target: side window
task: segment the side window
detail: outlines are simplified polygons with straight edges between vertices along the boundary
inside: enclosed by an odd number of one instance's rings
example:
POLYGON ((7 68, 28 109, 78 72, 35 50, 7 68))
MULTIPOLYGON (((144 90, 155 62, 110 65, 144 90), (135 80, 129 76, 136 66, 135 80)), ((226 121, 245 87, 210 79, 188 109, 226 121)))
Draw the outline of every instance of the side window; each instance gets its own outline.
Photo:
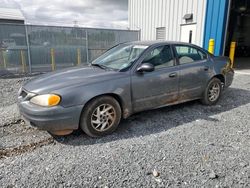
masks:
POLYGON ((155 66, 155 69, 161 69, 159 68, 174 66, 174 61, 171 49, 172 48, 168 45, 164 46, 161 46, 154 49, 150 52, 148 54, 143 61, 143 63, 150 63, 155 66))
POLYGON ((193 62, 202 60, 207 59, 207 55, 205 53, 198 49, 193 47, 182 45, 177 45, 175 46, 177 54, 177 55, 179 59, 179 63, 182 64, 192 63, 193 62))

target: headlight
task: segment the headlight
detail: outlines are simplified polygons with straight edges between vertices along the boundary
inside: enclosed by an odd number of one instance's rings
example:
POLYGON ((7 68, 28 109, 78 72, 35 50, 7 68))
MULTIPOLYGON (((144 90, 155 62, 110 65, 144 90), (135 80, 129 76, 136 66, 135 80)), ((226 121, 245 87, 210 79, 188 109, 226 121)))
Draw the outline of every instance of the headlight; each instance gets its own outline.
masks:
POLYGON ((46 94, 42 95, 39 95, 32 98, 31 98, 30 102, 41 106, 55 106, 55 105, 59 104, 59 103, 61 99, 61 97, 57 95, 53 94, 46 94))

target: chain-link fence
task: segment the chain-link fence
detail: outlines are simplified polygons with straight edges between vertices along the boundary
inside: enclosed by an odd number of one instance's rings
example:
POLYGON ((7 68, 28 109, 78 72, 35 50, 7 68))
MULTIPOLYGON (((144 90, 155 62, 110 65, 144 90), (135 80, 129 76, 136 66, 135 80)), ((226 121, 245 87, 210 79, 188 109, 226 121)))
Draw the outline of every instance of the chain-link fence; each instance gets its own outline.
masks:
POLYGON ((22 74, 53 71, 65 67, 76 66, 81 64, 85 64, 90 62, 105 51, 115 45, 119 43, 130 41, 139 40, 141 34, 137 31, 125 30, 102 29, 71 27, 44 26, 26 25, 0 24, 0 76, 8 74, 22 74))

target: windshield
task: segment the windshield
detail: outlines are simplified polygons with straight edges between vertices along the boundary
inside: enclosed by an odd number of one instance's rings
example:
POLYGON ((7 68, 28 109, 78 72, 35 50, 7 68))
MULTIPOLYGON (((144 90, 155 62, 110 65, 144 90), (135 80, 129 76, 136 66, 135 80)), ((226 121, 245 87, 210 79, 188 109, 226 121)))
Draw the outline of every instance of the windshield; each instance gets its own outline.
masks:
POLYGON ((92 62, 92 65, 99 65, 102 67, 111 68, 109 69, 121 70, 130 67, 132 64, 142 53, 148 46, 142 45, 141 45, 121 44, 109 50, 98 58, 92 62))

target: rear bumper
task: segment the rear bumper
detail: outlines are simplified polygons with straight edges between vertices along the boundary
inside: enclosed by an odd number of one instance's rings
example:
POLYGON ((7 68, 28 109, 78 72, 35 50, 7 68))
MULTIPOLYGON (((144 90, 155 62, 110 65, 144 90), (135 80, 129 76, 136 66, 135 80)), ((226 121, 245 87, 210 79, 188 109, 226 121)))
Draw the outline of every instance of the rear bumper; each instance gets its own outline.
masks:
POLYGON ((81 112, 83 107, 82 105, 78 106, 68 107, 66 108, 61 106, 47 107, 43 107, 33 104, 28 101, 23 101, 18 104, 20 112, 20 113, 24 118, 24 120, 29 122, 30 124, 31 125, 37 127, 37 128, 49 131, 56 131, 70 129, 78 129, 81 112))
POLYGON ((226 73, 225 76, 225 86, 226 88, 230 86, 231 85, 233 81, 234 73, 233 69, 232 69, 226 73))

